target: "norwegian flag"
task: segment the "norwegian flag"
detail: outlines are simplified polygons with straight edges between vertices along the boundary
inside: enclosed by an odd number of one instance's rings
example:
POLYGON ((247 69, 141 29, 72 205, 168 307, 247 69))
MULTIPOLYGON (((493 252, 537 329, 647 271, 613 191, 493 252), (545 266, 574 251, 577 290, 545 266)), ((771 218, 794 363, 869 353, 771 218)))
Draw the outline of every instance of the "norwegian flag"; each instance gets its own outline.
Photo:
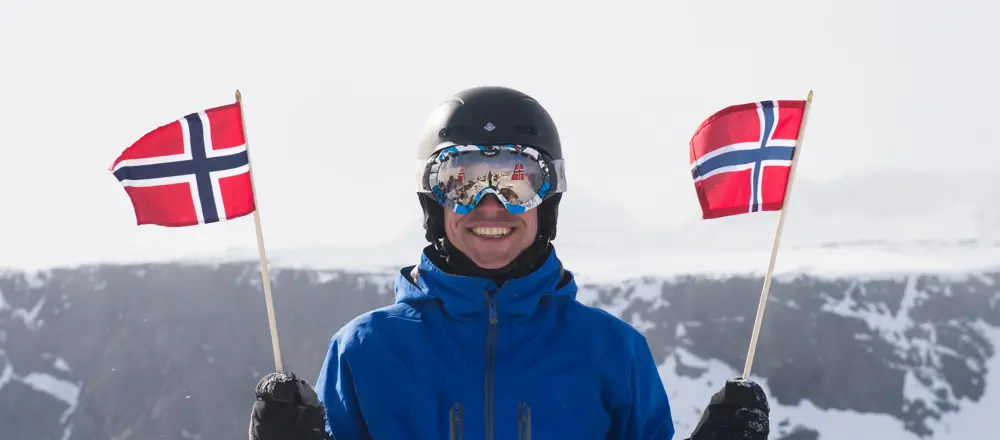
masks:
POLYGON ((525 176, 524 167, 523 163, 517 162, 514 166, 511 180, 516 181, 521 181, 526 180, 525 176))
POLYGON ((805 100, 779 100, 739 104, 722 109, 705 120, 695 132, 690 142, 690 161, 695 188, 702 210, 704 219, 716 218, 762 211, 776 211, 783 207, 792 160, 806 105, 805 100))
POLYGON ((211 223, 237 218, 252 213, 255 208, 254 197, 249 171, 249 161, 244 134, 241 110, 238 102, 190 114, 146 134, 122 152, 109 169, 123 186, 131 200, 138 225, 150 224, 172 227, 177 227, 211 223))

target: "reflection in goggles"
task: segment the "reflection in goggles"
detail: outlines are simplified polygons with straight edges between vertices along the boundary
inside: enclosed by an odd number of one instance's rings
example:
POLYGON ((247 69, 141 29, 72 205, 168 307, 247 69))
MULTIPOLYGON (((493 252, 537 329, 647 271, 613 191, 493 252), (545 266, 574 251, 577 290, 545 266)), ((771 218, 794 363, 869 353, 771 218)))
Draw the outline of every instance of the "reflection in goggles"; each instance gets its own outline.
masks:
POLYGON ((495 194, 509 211, 516 214, 536 207, 551 193, 560 193, 566 190, 562 160, 548 160, 538 151, 530 147, 511 145, 452 145, 442 149, 431 159, 419 162, 418 191, 431 193, 441 205, 458 213, 470 213, 485 194, 495 194))
POLYGON ((535 196, 543 185, 543 174, 537 162, 527 160, 524 156, 513 154, 504 154, 492 157, 475 154, 467 154, 452 158, 441 164, 437 176, 437 188, 450 200, 465 205, 472 204, 478 200, 481 191, 488 188, 496 190, 508 203, 520 205, 535 196))

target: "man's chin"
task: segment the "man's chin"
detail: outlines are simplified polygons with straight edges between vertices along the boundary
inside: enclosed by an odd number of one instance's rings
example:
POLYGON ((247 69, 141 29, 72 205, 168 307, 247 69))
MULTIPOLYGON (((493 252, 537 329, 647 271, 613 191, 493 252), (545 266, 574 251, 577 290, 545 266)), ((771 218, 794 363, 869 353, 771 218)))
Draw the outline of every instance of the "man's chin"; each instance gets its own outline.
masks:
POLYGON ((476 252, 472 255, 467 255, 476 265, 484 269, 499 269, 504 267, 514 260, 515 255, 512 256, 510 253, 498 250, 485 250, 481 252, 476 252))

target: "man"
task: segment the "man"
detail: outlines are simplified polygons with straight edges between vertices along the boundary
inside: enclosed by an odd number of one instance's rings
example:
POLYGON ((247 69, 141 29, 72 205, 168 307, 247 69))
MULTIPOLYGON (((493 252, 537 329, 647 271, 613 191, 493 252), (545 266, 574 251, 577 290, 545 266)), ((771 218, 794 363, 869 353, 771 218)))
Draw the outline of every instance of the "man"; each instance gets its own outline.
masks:
MULTIPOLYGON (((428 241, 418 264, 401 270, 396 283, 395 304, 360 315, 334 334, 314 392, 303 379, 272 373, 259 382, 250 425, 251 439, 419 440, 468 439, 529 440, 573 439, 670 440, 674 435, 671 409, 646 340, 639 332, 613 315, 577 302, 574 276, 563 268, 551 243, 556 235, 558 206, 566 185, 562 149, 556 127, 546 110, 533 98, 508 88, 482 87, 461 92, 437 108, 428 119, 417 155, 420 167, 417 189, 428 241)), ((759 385, 731 379, 713 398, 691 439, 767 439, 769 405, 759 385)))

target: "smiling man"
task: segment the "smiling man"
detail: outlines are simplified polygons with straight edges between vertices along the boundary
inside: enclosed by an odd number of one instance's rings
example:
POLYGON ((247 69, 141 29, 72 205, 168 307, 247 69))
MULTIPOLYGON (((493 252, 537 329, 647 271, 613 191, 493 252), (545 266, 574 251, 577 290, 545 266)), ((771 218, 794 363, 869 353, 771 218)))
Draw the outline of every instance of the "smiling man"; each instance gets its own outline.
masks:
MULTIPOLYGON (((554 121, 537 101, 515 89, 483 87, 462 91, 438 107, 428 119, 417 156, 419 167, 417 189, 429 245, 423 251, 418 265, 401 269, 396 282, 394 304, 358 316, 333 335, 314 391, 306 381, 291 375, 271 373, 258 383, 249 434, 254 440, 477 439, 671 440, 674 435, 671 407, 644 336, 612 314, 577 302, 574 276, 562 266, 554 250, 559 203, 566 188, 562 149, 554 121)), ((691 440, 766 439, 769 430, 767 400, 759 386, 750 381, 730 380, 711 400, 691 440)))
POLYGON ((460 215, 446 210, 444 217, 446 235, 458 250, 462 250, 472 263, 481 268, 491 270, 503 268, 517 257, 522 251, 530 246, 537 236, 537 216, 530 212, 517 215, 510 214, 495 195, 487 195, 479 203, 476 209, 466 215, 460 215))

